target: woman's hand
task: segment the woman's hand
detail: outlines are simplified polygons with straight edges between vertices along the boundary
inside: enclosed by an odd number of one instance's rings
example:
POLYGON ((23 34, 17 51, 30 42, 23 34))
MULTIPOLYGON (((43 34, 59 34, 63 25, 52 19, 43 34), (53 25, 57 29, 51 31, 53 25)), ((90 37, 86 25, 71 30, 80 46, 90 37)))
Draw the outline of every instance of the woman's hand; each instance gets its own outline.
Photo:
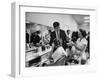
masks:
POLYGON ((72 46, 71 41, 68 43, 67 44, 68 46, 72 46))
POLYGON ((76 46, 76 44, 75 43, 71 41, 72 42, 70 42, 72 46, 76 46))

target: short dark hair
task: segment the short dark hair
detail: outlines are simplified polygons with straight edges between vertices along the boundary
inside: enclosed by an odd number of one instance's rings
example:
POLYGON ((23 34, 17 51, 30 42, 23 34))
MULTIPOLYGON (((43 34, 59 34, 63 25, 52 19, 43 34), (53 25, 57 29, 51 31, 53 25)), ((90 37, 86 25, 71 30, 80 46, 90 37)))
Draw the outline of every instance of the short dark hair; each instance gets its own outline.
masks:
POLYGON ((70 32, 69 28, 67 31, 68 32, 70 32))
POLYGON ((36 31, 37 34, 40 34, 40 31, 36 31))
POLYGON ((85 36, 86 38, 86 34, 87 35, 85 30, 81 29, 79 30, 84 38, 85 36))
POLYGON ((73 31, 75 32, 72 32, 71 40, 74 42, 76 42, 79 37, 78 35, 78 31, 73 31))
POLYGON ((59 27, 60 23, 58 22, 54 22, 53 25, 54 29, 56 27, 59 27))

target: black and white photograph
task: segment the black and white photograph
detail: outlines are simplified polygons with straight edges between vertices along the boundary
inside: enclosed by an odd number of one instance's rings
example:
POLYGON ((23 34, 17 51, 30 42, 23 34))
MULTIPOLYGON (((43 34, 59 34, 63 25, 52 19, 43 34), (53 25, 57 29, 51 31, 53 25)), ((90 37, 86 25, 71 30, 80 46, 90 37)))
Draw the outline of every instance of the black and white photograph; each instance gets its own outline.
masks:
POLYGON ((38 67, 63 66, 74 66, 85 65, 89 65, 90 63, 90 15, 82 14, 68 14, 54 13, 30 12, 25 12, 25 66, 26 68, 33 67, 38 67))

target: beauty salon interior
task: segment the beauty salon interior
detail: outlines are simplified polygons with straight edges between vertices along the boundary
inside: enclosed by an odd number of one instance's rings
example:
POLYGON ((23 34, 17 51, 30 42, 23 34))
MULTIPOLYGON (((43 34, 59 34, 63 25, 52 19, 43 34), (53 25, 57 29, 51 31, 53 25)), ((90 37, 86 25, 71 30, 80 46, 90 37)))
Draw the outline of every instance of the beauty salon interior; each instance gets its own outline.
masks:
MULTIPOLYGON (((25 34, 26 39, 25 48, 25 67, 37 67, 54 66, 60 66, 64 65, 65 66, 76 65, 80 65, 89 64, 90 56, 89 46, 90 30, 90 17, 89 15, 73 14, 62 14, 56 13, 58 14, 50 13, 42 13, 26 12, 25 17, 25 24, 26 30, 25 34), (54 27, 53 23, 58 21, 60 29, 63 30, 66 36, 67 41, 70 41, 66 43, 73 43, 73 44, 67 47, 64 51, 66 54, 64 58, 64 56, 62 57, 60 52, 58 49, 58 52, 56 56, 53 59, 53 56, 51 60, 49 57, 50 55, 52 50, 52 46, 50 45, 51 35, 55 30, 54 31, 54 27), (86 33, 86 35, 83 33, 81 34, 86 36, 83 36, 80 41, 78 41, 80 37, 79 38, 79 34, 80 30, 81 30, 86 33), (77 45, 83 48, 83 45, 86 45, 84 49, 85 50, 81 50, 77 49, 77 45), (55 61, 53 60, 58 59, 55 61)), ((60 48, 59 48, 60 50, 62 49, 60 48)), ((62 52, 63 55, 63 50, 62 52)))

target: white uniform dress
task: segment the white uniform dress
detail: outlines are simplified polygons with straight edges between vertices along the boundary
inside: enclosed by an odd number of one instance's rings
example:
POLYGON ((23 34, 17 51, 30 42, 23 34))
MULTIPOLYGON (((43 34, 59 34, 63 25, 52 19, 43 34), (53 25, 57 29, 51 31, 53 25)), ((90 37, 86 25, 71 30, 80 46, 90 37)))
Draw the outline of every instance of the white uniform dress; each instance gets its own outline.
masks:
MULTIPOLYGON (((76 43, 77 43, 77 45, 81 47, 85 45, 87 46, 87 40, 84 38, 80 40, 80 38, 79 38, 76 43)), ((86 52, 85 54, 86 46, 83 51, 76 50, 76 52, 81 54, 81 59, 85 59, 86 61, 87 56, 86 52)))

